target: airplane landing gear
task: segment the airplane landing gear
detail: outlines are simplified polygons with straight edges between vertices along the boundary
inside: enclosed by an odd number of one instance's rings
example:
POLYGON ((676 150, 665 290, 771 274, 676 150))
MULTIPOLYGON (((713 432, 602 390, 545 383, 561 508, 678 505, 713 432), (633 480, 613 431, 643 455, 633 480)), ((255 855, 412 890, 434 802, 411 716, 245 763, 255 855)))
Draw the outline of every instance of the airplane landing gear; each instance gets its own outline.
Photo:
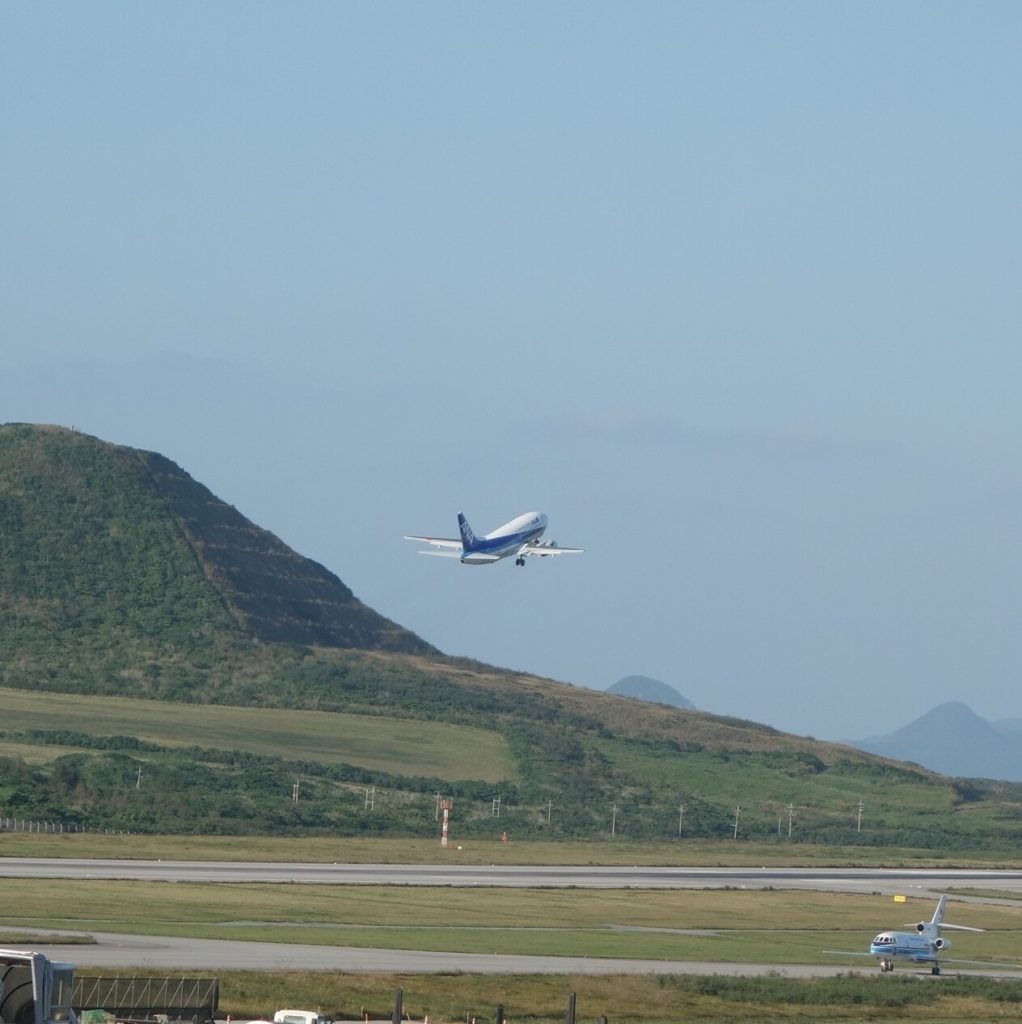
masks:
POLYGON ((938 965, 934 965, 931 970, 931 974, 934 976, 938 976, 941 974, 941 970, 938 965))
POLYGON ((880 970, 882 973, 893 972, 894 968, 894 964, 892 960, 886 959, 882 959, 880 962, 880 970))
POLYGON ((520 567, 524 567, 525 563, 525 558, 519 555, 516 559, 515 564, 520 567))

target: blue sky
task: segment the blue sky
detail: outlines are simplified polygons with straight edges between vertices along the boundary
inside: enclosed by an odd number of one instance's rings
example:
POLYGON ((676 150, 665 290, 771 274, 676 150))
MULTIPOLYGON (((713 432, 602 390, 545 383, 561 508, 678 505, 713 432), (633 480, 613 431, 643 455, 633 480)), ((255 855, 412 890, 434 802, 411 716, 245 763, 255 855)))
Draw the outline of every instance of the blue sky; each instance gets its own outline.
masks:
POLYGON ((158 450, 299 551, 328 565, 368 603, 447 651, 600 689, 633 672, 662 678, 703 708, 830 739, 891 730, 945 700, 963 700, 987 718, 1019 716, 1020 600, 1022 175, 1020 8, 1014 3, 179 4, 5 4, 0 18, 0 419, 72 424, 111 441, 158 450), (555 540, 588 548, 582 558, 475 569, 416 555, 404 532, 452 533, 460 509, 479 533, 533 507, 547 511, 555 540))

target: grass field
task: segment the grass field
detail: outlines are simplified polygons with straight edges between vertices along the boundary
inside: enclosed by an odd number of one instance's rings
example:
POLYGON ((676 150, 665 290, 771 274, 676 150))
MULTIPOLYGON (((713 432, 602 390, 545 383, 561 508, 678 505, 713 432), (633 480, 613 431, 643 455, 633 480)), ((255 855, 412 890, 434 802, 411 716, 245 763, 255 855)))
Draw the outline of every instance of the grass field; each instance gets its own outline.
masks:
POLYGON ((317 1009, 340 1020, 390 1020, 396 990, 402 990, 406 1022, 418 1024, 427 1017, 432 1024, 492 1024, 498 1004, 503 1007, 506 1020, 518 1024, 562 1024, 569 994, 575 993, 578 1024, 594 1024, 603 1016, 612 1024, 675 1024, 682 1021, 697 1024, 778 1024, 809 1021, 938 1022, 945 1024, 1000 1020, 1022 1020, 1022 984, 994 980, 944 977, 934 984, 905 976, 880 977, 851 974, 827 979, 799 980, 774 975, 758 978, 674 975, 537 975, 393 974, 326 972, 255 972, 218 971, 220 987, 219 1015, 238 1021, 269 1017, 276 1008, 287 1006, 317 1009))
MULTIPOLYGON (((332 764, 352 764, 372 770, 389 770, 400 762, 405 774, 446 779, 480 779, 493 782, 514 778, 517 770, 499 733, 467 726, 327 712, 197 705, 108 697, 72 695, 0 688, 4 729, 17 733, 32 730, 65 731, 105 737, 123 735, 168 746, 237 749, 252 753, 332 764)), ((28 756, 21 740, 8 745, 0 740, 0 753, 37 761, 43 751, 50 761, 68 749, 36 746, 28 756)))
MULTIPOLYGON (((207 938, 444 951, 747 962, 844 963, 841 957, 823 955, 823 949, 863 950, 877 929, 930 917, 933 901, 916 899, 903 906, 881 897, 765 890, 538 890, 416 887, 249 885, 0 879, 0 925, 5 929, 48 928, 207 938)), ((962 903, 954 908, 954 923, 984 928, 996 935, 955 935, 955 955, 989 960, 1022 959, 1022 908, 962 903)))
POLYGON ((578 1024, 592 1024, 602 1015, 612 1024, 673 1024, 677 1022, 765 1024, 814 1021, 867 1021, 877 1024, 898 1021, 939 1022, 943 1024, 1000 1020, 1022 1020, 1022 984, 988 980, 943 978, 935 985, 910 977, 850 976, 806 981, 776 977, 748 978, 693 976, 449 975, 250 973, 228 972, 221 976, 221 1013, 240 1019, 266 1015, 278 1006, 312 1006, 345 1019, 361 1019, 365 1011, 374 1019, 390 1019, 394 990, 401 989, 409 1021, 447 1024, 476 1020, 478 1024, 492 1024, 497 1004, 503 1005, 508 1021, 535 1024, 559 1024, 564 1021, 568 994, 575 993, 578 1024))
POLYGON ((505 844, 494 840, 460 841, 444 850, 437 839, 337 837, 278 837, 187 836, 24 833, 0 831, 0 856, 249 861, 332 863, 484 864, 646 866, 754 866, 1004 868, 1019 868, 1022 856, 1008 856, 1002 851, 943 852, 911 849, 834 846, 783 842, 736 842, 729 840, 633 841, 514 841, 505 844))
MULTIPOLYGON (((772 837, 786 840, 790 806, 793 844, 815 842, 852 843, 857 837, 859 803, 864 809, 862 840, 898 857, 894 844, 911 843, 934 851, 960 850, 981 861, 992 848, 1009 858, 1022 842, 1022 786, 965 784, 832 745, 809 743, 805 750, 792 747, 798 739, 693 715, 677 726, 683 739, 641 740, 614 733, 581 733, 577 744, 561 748, 554 732, 504 736, 489 727, 494 715, 478 714, 476 726, 335 712, 189 704, 0 688, 0 755, 41 768, 52 793, 0 782, 0 805, 18 804, 13 815, 38 819, 54 808, 70 809, 72 821, 110 828, 153 832, 290 832, 421 834, 429 821, 434 791, 450 782, 466 832, 491 833, 491 801, 502 794, 510 830, 535 838, 557 834, 593 841, 609 836, 612 805, 617 834, 663 841, 678 833, 680 803, 688 806, 683 832, 704 837, 726 837, 732 810, 741 804, 741 830, 761 846, 772 837), (150 777, 170 799, 122 797, 117 790, 136 770, 128 761, 146 762, 150 777), (358 796, 341 790, 375 783, 374 822, 361 813, 358 796), (280 764, 305 779, 303 807, 290 810, 291 782, 282 779, 280 764), (86 748, 73 764, 52 764, 77 748, 86 748)), ((669 709, 659 708, 663 723, 639 701, 606 698, 626 727, 631 715, 653 715, 645 726, 669 728, 669 709)), ((536 698, 523 680, 521 700, 536 698)))
POLYGON ((921 816, 934 816, 937 821, 947 821, 954 811, 954 794, 951 788, 902 780, 896 785, 885 783, 881 777, 871 777, 860 770, 818 772, 795 761, 785 770, 765 771, 760 755, 742 751, 716 752, 708 750, 687 753, 684 758, 666 759, 639 743, 618 739, 603 739, 598 745, 613 765, 645 784, 698 797, 719 798, 722 778, 726 778, 735 800, 745 807, 771 808, 782 814, 784 826, 789 803, 795 806, 797 822, 817 818, 823 809, 848 808, 848 822, 853 822, 858 801, 865 797, 869 810, 869 819, 873 824, 898 825, 908 813, 917 823, 921 816))
POLYGON ((8 741, 0 738, 0 757, 6 757, 20 759, 31 766, 45 765, 67 754, 78 752, 84 748, 66 745, 50 744, 41 745, 24 742, 8 741))

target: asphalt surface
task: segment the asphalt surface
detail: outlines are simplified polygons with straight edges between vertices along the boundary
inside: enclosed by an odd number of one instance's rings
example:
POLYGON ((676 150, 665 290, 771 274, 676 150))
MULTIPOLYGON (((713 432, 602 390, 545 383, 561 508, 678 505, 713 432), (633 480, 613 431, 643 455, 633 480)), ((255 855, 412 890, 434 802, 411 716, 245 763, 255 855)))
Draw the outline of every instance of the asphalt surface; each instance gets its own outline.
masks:
MULTIPOLYGON (((248 863, 0 858, 0 876, 13 878, 118 879, 183 882, 289 882, 298 884, 622 888, 774 888, 853 892, 892 893, 910 891, 921 896, 961 887, 1022 892, 1022 871, 863 869, 516 867, 248 863)), ((474 954, 273 943, 270 925, 265 943, 94 933, 96 945, 39 945, 49 958, 75 963, 80 970, 92 967, 203 970, 324 970, 377 973, 428 973, 458 971, 470 973, 640 974, 717 974, 755 976, 774 972, 791 977, 827 977, 858 969, 874 971, 872 960, 838 966, 712 963, 684 961, 474 954)), ((988 972, 998 977, 1022 978, 1022 970, 988 972)), ((944 974, 956 973, 949 964, 944 974)), ((969 969, 969 975, 988 973, 969 969)))
POLYGON ((78 878, 184 882, 455 886, 618 888, 705 888, 726 887, 804 889, 829 891, 894 893, 911 888, 937 893, 949 888, 991 888, 1022 893, 1022 871, 923 869, 693 868, 647 867, 402 865, 386 864, 315 864, 256 862, 96 860, 52 858, 0 858, 0 877, 25 878, 78 878))
MULTIPOLYGON (((873 973, 876 969, 871 959, 839 966, 822 965, 762 964, 611 958, 563 957, 418 951, 217 940, 95 933, 96 945, 49 945, 41 942, 37 948, 52 960, 71 962, 81 974, 93 969, 226 970, 333 971, 355 973, 397 973, 404 974, 448 972, 496 974, 700 974, 740 976, 761 976, 773 973, 794 978, 831 977, 856 971, 873 973)), ((962 973, 1012 979, 1022 978, 1022 970, 986 971, 975 967, 962 973)), ((945 977, 958 973, 952 964, 942 967, 945 977)), ((927 968, 906 967, 901 970, 929 973, 927 968)))
POLYGON ((599 958, 472 954, 283 944, 271 942, 245 942, 96 933, 97 945, 40 945, 40 950, 52 960, 73 962, 77 969, 127 967, 170 969, 304 970, 370 973, 434 973, 439 972, 573 974, 644 974, 709 973, 759 975, 777 969, 792 976, 830 975, 848 971, 841 967, 780 966, 599 958))

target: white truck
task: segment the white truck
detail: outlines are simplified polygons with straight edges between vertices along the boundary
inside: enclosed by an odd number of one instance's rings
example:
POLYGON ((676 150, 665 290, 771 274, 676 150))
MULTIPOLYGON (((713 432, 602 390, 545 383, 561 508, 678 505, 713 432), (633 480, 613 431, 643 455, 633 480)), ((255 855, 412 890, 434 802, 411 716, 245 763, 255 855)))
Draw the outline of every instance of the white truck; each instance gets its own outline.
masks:
POLYGON ((78 1024, 72 1006, 74 968, 72 964, 51 961, 41 953, 4 949, 0 949, 0 1024, 78 1024))
POLYGON ((317 1011, 311 1011, 291 1009, 282 1009, 274 1012, 273 1024, 333 1024, 332 1019, 323 1015, 317 1011))

